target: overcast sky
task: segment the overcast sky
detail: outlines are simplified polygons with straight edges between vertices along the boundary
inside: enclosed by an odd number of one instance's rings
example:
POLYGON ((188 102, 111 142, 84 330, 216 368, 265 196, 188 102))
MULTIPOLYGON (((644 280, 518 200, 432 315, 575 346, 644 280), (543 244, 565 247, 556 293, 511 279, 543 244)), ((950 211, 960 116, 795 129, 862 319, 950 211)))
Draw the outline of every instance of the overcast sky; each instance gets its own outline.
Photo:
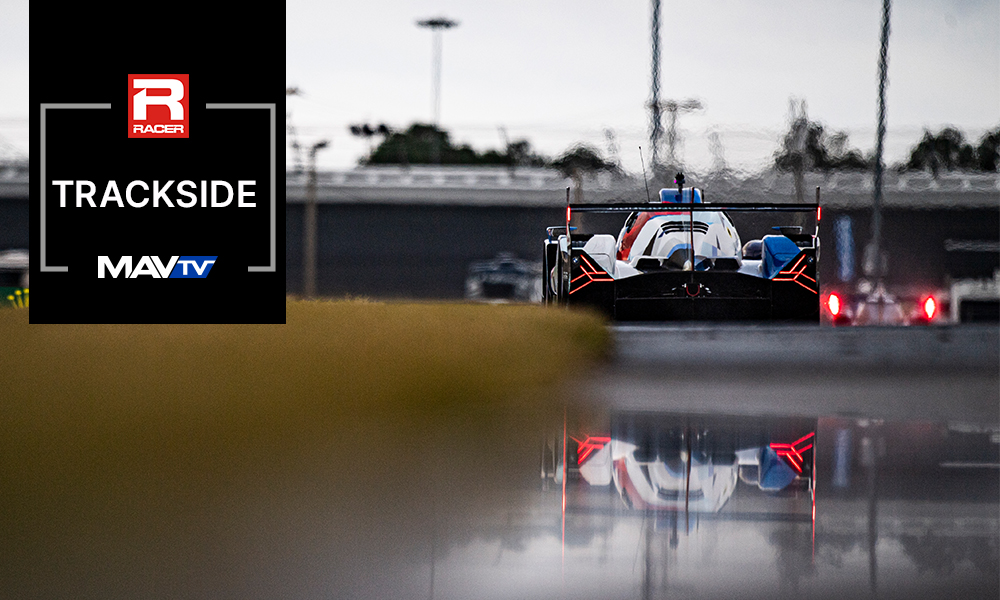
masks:
MULTIPOLYGON (((555 156, 581 140, 607 149, 605 129, 614 130, 626 169, 639 170, 637 145, 648 146, 648 113, 644 106, 650 96, 650 1, 544 0, 539 1, 379 0, 357 2, 286 1, 286 77, 289 86, 298 86, 306 96, 291 101, 292 120, 304 145, 325 137, 333 146, 321 154, 322 164, 349 167, 367 150, 367 144, 348 135, 349 123, 382 122, 397 127, 431 119, 431 32, 417 27, 416 20, 441 15, 460 21, 458 28, 444 32, 441 123, 457 141, 470 143, 479 150, 502 147, 502 126, 511 139, 526 138, 540 151, 555 156)), ((867 151, 874 147, 881 1, 876 0, 662 0, 662 98, 700 98, 706 109, 680 118, 684 158, 697 165, 710 164, 709 132, 717 131, 727 162, 747 166, 769 159, 788 120, 790 97, 806 100, 809 116, 831 129, 848 131, 851 145, 867 151)), ((914 0, 893 3, 888 86, 889 160, 899 160, 927 129, 956 124, 973 139, 1000 122, 1000 10, 998 0, 914 0)))
MULTIPOLYGON (((353 123, 385 123, 398 128, 431 119, 431 33, 416 26, 416 20, 445 14, 461 25, 444 33, 441 123, 458 143, 469 143, 479 150, 503 147, 502 127, 510 139, 527 138, 537 150, 554 157, 579 141, 607 149, 606 129, 614 133, 625 168, 638 172, 638 145, 648 148, 648 112, 644 107, 650 96, 650 1, 542 0, 531 2, 508 0, 369 0, 365 2, 286 0, 286 82, 305 94, 290 101, 291 117, 303 145, 327 138, 333 145, 319 155, 321 166, 349 168, 368 150, 368 143, 351 137, 346 127, 353 123)), ((809 118, 850 134, 849 145, 868 151, 874 146, 881 3, 877 0, 662 0, 662 99, 699 98, 706 108, 680 118, 681 156, 694 168, 711 164, 709 135, 714 132, 730 165, 752 169, 767 162, 787 125, 790 97, 807 101, 809 118)), ((956 125, 975 141, 986 130, 1000 124, 1000 3, 996 0, 898 0, 893 4, 888 86, 888 161, 901 160, 925 129, 956 125)), ((0 154, 5 144, 27 152, 28 1, 0 0, 0 154)))
POLYGON ((17 155, 27 156, 28 148, 28 78, 29 72, 28 49, 28 0, 0 0, 0 159, 17 155))

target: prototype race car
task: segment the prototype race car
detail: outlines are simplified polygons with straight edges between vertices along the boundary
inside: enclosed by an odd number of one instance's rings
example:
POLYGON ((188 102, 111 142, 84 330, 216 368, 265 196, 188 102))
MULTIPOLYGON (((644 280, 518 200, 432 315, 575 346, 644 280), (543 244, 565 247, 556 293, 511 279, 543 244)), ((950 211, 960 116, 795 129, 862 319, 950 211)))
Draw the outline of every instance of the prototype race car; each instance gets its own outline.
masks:
POLYGON ((474 262, 470 264, 465 285, 466 289, 465 297, 469 300, 491 302, 519 301, 538 302, 541 298, 540 263, 518 259, 510 252, 501 252, 494 259, 474 262))
POLYGON ((707 204, 700 189, 683 187, 683 176, 678 174, 679 188, 660 190, 659 201, 645 204, 567 204, 565 226, 549 227, 543 255, 543 296, 546 303, 592 305, 617 320, 726 320, 749 321, 772 320, 820 322, 820 293, 817 273, 819 204, 707 204), (801 226, 774 227, 775 233, 743 244, 728 212, 738 211, 815 212, 817 219, 816 233, 803 233, 801 226), (628 213, 619 235, 573 233, 572 214, 584 212, 628 213))
POLYGON ((867 293, 858 292, 853 294, 842 291, 834 291, 827 295, 824 304, 827 310, 826 318, 835 326, 856 325, 895 325, 899 326, 928 325, 945 322, 936 297, 931 294, 900 296, 888 292, 883 282, 877 282, 874 286, 866 285, 858 287, 868 287, 867 293))

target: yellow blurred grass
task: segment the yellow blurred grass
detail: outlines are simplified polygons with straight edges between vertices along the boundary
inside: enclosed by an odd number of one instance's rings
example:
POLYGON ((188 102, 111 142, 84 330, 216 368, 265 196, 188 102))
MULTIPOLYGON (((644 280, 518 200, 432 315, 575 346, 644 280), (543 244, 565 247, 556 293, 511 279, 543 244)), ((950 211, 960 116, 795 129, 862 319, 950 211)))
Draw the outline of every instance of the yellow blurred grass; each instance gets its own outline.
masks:
POLYGON ((588 315, 536 306, 448 304, 402 304, 341 301, 289 301, 286 305, 286 325, 28 325, 28 311, 0 312, 0 330, 8 348, 0 355, 1 393, 0 415, 8 434, 16 438, 64 432, 97 439, 110 433, 190 437, 208 431, 232 437, 230 450, 242 452, 241 443, 259 446, 260 438, 316 430, 334 424, 382 421, 387 425, 414 424, 446 416, 485 414, 511 409, 519 402, 536 402, 539 389, 549 393, 558 381, 579 371, 601 354, 608 340, 600 321, 588 315))
MULTIPOLYGON (((14 590, 28 591, 62 571, 92 581, 92 589, 103 595, 116 573, 105 566, 119 563, 139 572, 166 561, 180 572, 211 561, 213 547, 262 568, 270 561, 252 548, 296 548, 307 522, 331 528, 330 511, 352 513, 352 520, 340 522, 328 535, 358 547, 372 523, 413 527, 411 517, 447 504, 452 515, 482 511, 482 501, 516 502, 509 481, 534 472, 531 457, 539 437, 532 428, 561 407, 560 384, 588 369, 605 350, 609 341, 603 323, 592 315, 534 306, 310 301, 288 301, 284 325, 28 325, 28 311, 0 311, 0 333, 7 349, 0 356, 0 508, 6 516, 0 527, 0 577, 6 575, 14 590), (290 504, 301 508, 295 517, 275 517, 290 504), (465 477, 481 469, 489 476, 465 477)), ((149 591, 138 583, 121 591, 123 597, 149 591)), ((57 585, 45 593, 63 593, 57 585)))

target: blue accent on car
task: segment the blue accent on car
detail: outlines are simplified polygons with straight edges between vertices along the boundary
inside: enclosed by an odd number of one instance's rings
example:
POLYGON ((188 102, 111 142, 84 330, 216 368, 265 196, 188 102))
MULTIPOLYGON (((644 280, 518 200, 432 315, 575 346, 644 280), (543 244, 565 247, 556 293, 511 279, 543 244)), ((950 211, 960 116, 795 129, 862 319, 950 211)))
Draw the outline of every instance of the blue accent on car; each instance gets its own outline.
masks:
MULTIPOLYGON (((693 188, 685 188, 683 191, 683 195, 678 194, 676 189, 665 188, 660 190, 660 201, 663 203, 691 203, 691 191, 693 188)), ((694 203, 702 203, 702 195, 700 190, 694 189, 694 203)))
POLYGON ((769 235, 762 238, 762 270, 765 278, 771 279, 787 265, 792 260, 800 253, 799 247, 791 240, 787 236, 769 235))
MULTIPOLYGON (((565 234, 565 226, 552 226, 547 228, 547 237, 548 241, 555 241, 559 235, 565 234)), ((577 230, 577 227, 571 225, 570 232, 577 230)))
POLYGON ((771 447, 766 447, 761 450, 761 455, 759 469, 759 486, 762 490, 769 491, 778 491, 783 489, 789 485, 795 479, 797 475, 777 454, 771 447))
POLYGON ((694 271, 708 271, 714 265, 710 259, 701 259, 696 261, 694 271))

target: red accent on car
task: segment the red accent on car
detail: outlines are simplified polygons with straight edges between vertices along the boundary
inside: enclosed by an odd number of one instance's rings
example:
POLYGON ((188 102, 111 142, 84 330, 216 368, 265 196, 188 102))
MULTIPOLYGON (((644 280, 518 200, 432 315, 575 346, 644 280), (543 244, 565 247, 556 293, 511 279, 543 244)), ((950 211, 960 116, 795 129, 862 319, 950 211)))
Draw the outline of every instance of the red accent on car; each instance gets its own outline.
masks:
POLYGON ((577 440, 574 436, 573 440, 577 442, 578 446, 577 453, 577 463, 581 464, 593 453, 603 448, 611 439, 610 437, 596 436, 588 436, 583 440, 577 440))
POLYGON ((578 287, 571 287, 570 294, 575 293, 595 281, 604 282, 613 282, 614 280, 607 272, 594 266, 590 262, 583 254, 578 257, 586 264, 579 264, 582 273, 571 280, 571 284, 584 277, 588 280, 578 287), (589 272, 587 267, 590 268, 589 272))
POLYGON ((681 215, 686 213, 673 211, 674 212, 640 212, 631 229, 624 235, 617 253, 616 258, 619 260, 627 261, 633 244, 646 223, 653 217, 667 215, 681 215))
POLYGON ((817 281, 804 273, 808 265, 801 262, 806 258, 804 254, 799 257, 794 266, 787 270, 780 271, 777 275, 786 275, 791 277, 774 277, 772 281, 789 281, 794 282, 812 292, 818 294, 818 291, 799 280, 799 276, 814 283, 817 281), (798 271, 794 271, 801 263, 802 266, 798 271))
POLYGON ((802 465, 804 461, 802 454, 813 447, 813 443, 799 447, 799 446, 814 436, 816 432, 811 432, 790 444, 782 443, 771 443, 770 448, 774 450, 779 457, 784 457, 789 463, 798 473, 802 474, 802 465))

